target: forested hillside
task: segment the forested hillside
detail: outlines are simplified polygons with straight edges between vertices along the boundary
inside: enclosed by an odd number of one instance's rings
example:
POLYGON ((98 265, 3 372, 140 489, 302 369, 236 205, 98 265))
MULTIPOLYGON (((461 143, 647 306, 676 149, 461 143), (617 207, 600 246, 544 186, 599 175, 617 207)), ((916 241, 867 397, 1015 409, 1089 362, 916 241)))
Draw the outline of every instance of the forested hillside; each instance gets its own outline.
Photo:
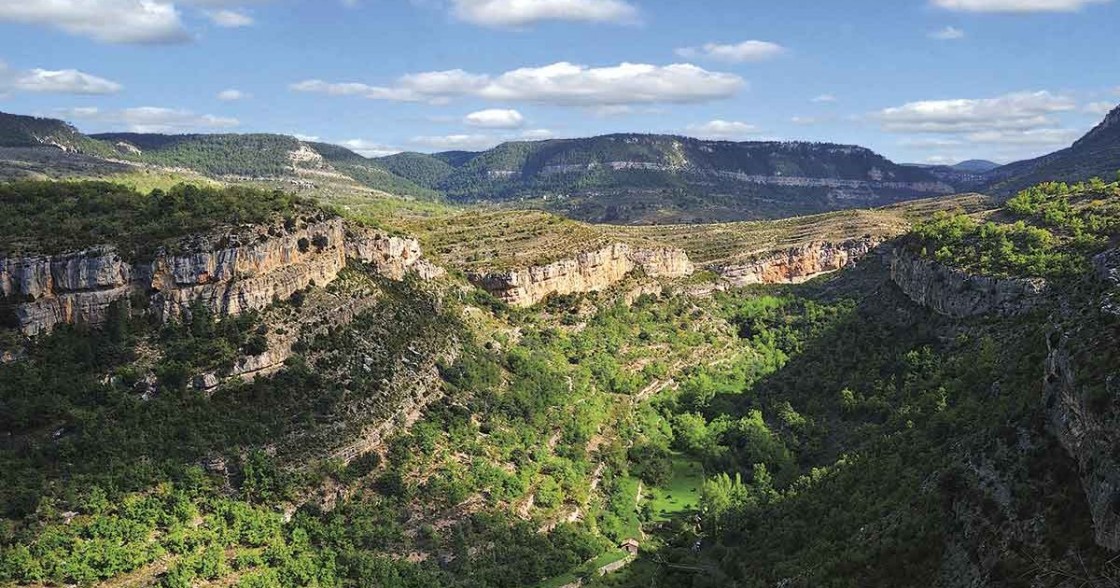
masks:
MULTIPOLYGON (((215 315, 201 302, 165 324, 136 301, 113 307, 103 328, 74 325, 28 341, 5 332, 0 378, 0 518, 0 583, 93 585, 104 580, 150 585, 491 587, 560 586, 582 578, 586 586, 902 586, 1012 584, 1022 578, 1076 577, 1101 585, 1116 578, 1107 487, 1116 482, 1108 449, 1116 416, 1108 383, 1117 368, 1114 268, 1108 258, 1120 232, 1120 184, 1048 184, 1022 192, 1001 210, 936 216, 844 271, 798 286, 729 287, 708 271, 668 281, 633 272, 603 291, 557 296, 531 308, 513 309, 457 277, 392 280, 355 261, 339 277, 235 318, 215 315), (292 335, 291 355, 277 371, 245 379, 224 377, 292 335), (998 312, 979 311, 1019 279, 1045 279, 1036 299, 999 300, 998 312), (934 296, 958 296, 967 306, 938 304, 934 296), (639 546, 636 558, 619 548, 630 539, 639 546), (1057 390, 1069 364, 1074 385, 1057 390), (1067 423, 1092 435, 1067 435, 1067 423)), ((21 250, 63 250, 88 245, 35 234, 34 227, 70 210, 86 210, 108 229, 87 238, 124 244, 168 232, 180 213, 255 222, 301 204, 276 194, 182 188, 150 201, 111 186, 25 184, 7 188, 26 221, 5 231, 21 250)))

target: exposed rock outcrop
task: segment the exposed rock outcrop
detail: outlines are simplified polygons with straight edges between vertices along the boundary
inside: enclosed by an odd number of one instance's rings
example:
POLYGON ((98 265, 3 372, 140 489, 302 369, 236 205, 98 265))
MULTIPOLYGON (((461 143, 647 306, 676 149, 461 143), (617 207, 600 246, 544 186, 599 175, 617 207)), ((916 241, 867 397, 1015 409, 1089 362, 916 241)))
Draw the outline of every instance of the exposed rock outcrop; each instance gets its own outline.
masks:
POLYGON ((105 323, 111 303, 129 300, 134 293, 144 296, 158 315, 165 319, 179 316, 198 300, 219 315, 234 315, 249 310, 259 309, 314 284, 325 285, 334 280, 350 258, 371 264, 381 274, 397 280, 412 270, 424 278, 438 277, 443 271, 422 258, 419 244, 413 239, 387 236, 364 228, 348 228, 341 218, 317 218, 290 226, 253 226, 230 233, 196 236, 184 241, 175 253, 161 252, 150 262, 128 263, 110 245, 56 256, 28 256, 0 260, 0 291, 22 333, 32 336, 50 331, 55 325, 81 323, 96 325, 105 323))
POLYGON ((1069 454, 1078 461, 1082 484, 1094 522, 1095 541, 1100 545, 1115 551, 1120 549, 1120 461, 1116 457, 1114 449, 1119 440, 1115 422, 1106 422, 1101 411, 1093 411, 1086 401, 1076 382, 1075 373, 1067 347, 1068 341, 1064 335, 1056 333, 1048 337, 1049 354, 1046 363, 1044 398, 1049 428, 1069 454))
POLYGON ((946 266, 935 261, 924 259, 901 249, 896 249, 892 255, 890 273, 893 282, 913 301, 940 314, 957 318, 963 318, 988 314, 1013 315, 1030 311, 1043 302, 1047 287, 1045 280, 1034 278, 1000 278, 971 274, 966 271, 946 266))
POLYGON ((836 243, 828 242, 814 242, 775 253, 771 253, 748 263, 729 265, 717 268, 718 273, 734 286, 741 286, 755 284, 800 283, 821 275, 843 269, 866 255, 878 245, 878 241, 868 238, 863 238, 836 243))
MULTIPOLYGON (((1068 333, 1057 329, 1046 338, 1049 351, 1045 366, 1044 399, 1048 428, 1070 455, 1078 462, 1082 485, 1093 518, 1095 539, 1098 544, 1114 551, 1120 550, 1120 452, 1120 416, 1117 412, 1115 399, 1120 392, 1120 378, 1115 374, 1103 377, 1095 383, 1098 389, 1095 393, 1083 380, 1087 377, 1079 371, 1071 350, 1071 341, 1082 340, 1082 358, 1086 354, 1084 340, 1094 341, 1087 352, 1095 356, 1100 351, 1094 346, 1106 343, 1087 333, 1068 333)), ((1109 312, 1107 305, 1120 285, 1120 250, 1112 250, 1093 258, 1097 276, 1109 286, 1111 291, 1105 293, 1103 312, 1109 312)))
POLYGON ((469 274, 468 278, 472 283, 511 305, 520 306, 531 306, 551 295, 589 292, 602 290, 620 281, 636 269, 641 269, 650 277, 671 278, 691 275, 696 269, 683 251, 667 248, 636 249, 626 244, 616 243, 597 250, 581 253, 572 258, 562 260, 545 265, 499 272, 469 274))

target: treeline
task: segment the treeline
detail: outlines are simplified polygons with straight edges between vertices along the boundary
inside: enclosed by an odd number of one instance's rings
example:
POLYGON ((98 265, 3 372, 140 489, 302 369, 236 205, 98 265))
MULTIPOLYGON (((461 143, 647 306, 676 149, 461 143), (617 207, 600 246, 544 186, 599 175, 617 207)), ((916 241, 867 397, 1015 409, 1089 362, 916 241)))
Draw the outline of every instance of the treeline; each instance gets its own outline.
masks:
POLYGON ((126 257, 143 257, 179 238, 218 227, 292 220, 302 214, 317 214, 321 211, 308 200, 280 191, 264 191, 243 187, 218 188, 181 185, 144 194, 122 185, 103 182, 47 182, 25 181, 0 185, 0 206, 5 212, 0 218, 0 254, 39 253, 51 254, 78 250, 95 245, 112 244, 126 257))

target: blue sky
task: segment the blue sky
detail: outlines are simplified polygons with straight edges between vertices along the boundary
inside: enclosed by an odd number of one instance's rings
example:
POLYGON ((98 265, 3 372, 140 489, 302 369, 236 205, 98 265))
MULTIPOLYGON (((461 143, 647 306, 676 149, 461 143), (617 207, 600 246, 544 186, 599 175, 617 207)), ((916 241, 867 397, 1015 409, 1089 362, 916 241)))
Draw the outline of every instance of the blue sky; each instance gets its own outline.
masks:
POLYGON ((512 139, 585 136, 610 132, 658 132, 737 140, 802 139, 866 145, 897 161, 942 162, 982 157, 1003 162, 1040 154, 1068 145, 1120 101, 1120 71, 1113 24, 1120 22, 1120 2, 1097 0, 411 0, 0 0, 0 111, 66 118, 85 131, 129 130, 155 132, 280 132, 348 145, 370 155, 399 150, 479 149, 512 139))

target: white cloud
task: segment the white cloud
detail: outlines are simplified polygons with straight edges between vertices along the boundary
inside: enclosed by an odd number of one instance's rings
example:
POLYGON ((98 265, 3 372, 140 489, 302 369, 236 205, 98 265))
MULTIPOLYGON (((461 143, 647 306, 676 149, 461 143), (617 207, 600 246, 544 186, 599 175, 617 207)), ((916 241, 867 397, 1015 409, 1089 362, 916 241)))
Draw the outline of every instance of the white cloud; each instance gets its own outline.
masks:
POLYGON ((238 101, 248 99, 250 95, 242 91, 235 89, 227 89, 217 93, 217 99, 221 101, 228 102, 238 101))
POLYGON ((953 11, 974 12, 1017 13, 1042 12, 1070 12, 1079 10, 1092 4, 1105 3, 1111 0, 932 0, 932 5, 953 11))
POLYGON ((521 128, 525 123, 525 118, 519 111, 511 109, 488 109, 470 113, 464 118, 463 122, 469 126, 484 128, 505 129, 521 128))
POLYGON ((962 139, 939 138, 923 137, 916 139, 907 139, 899 142, 901 145, 914 148, 934 148, 960 146, 966 143, 962 139))
POLYGON ((948 26, 944 28, 933 32, 928 35, 931 39, 946 41, 963 39, 967 34, 963 30, 952 26, 948 26))
POLYGON ((119 110, 104 111, 97 108, 76 108, 59 111, 61 115, 67 118, 90 121, 109 126, 123 126, 129 131, 141 133, 180 133, 199 130, 226 129, 238 126, 240 122, 236 119, 211 115, 198 115, 187 110, 156 107, 139 107, 119 110))
POLYGON ((921 101, 882 110, 874 115, 885 131, 908 133, 963 133, 993 130, 1021 130, 1052 127, 1054 123, 1050 115, 1075 109, 1076 103, 1068 97, 1043 91, 1010 94, 994 98, 921 101))
POLYGON ((292 135, 300 141, 309 142, 320 142, 320 137, 315 135, 311 135, 296 133, 292 135))
POLYGON ((308 80, 291 85, 293 90, 303 92, 322 93, 334 96, 358 96, 371 99, 409 102, 414 101, 443 102, 450 98, 476 94, 488 83, 488 76, 468 73, 460 69, 405 75, 398 79, 395 85, 388 87, 373 86, 360 83, 331 83, 319 80, 308 80))
POLYGON ((162 43, 187 41, 189 37, 180 18, 180 14, 173 4, 156 0, 0 0, 0 21, 49 26, 72 34, 110 43, 162 43))
POLYGON ((34 69, 24 72, 11 72, 0 62, 0 90, 23 92, 95 95, 113 94, 119 92, 123 87, 118 83, 73 69, 57 70, 34 69))
POLYGON ((754 62, 768 60, 783 54, 786 50, 780 45, 771 42, 755 40, 750 40, 735 44, 723 44, 709 43, 699 47, 688 47, 679 49, 675 52, 680 56, 691 59, 704 58, 733 63, 754 62))
POLYGON ((227 28, 237 28, 250 26, 254 24, 254 19, 244 12, 230 9, 223 9, 221 10, 205 11, 207 16, 216 26, 227 28))
POLYGON ((503 142, 502 138, 489 135, 477 134, 455 134, 443 136, 420 136, 412 138, 410 143, 421 148, 438 151, 451 151, 455 150, 474 151, 480 151, 489 149, 503 142))
POLYGON ((539 140, 545 140, 555 138, 555 134, 549 129, 531 129, 525 131, 520 134, 520 138, 524 140, 534 141, 539 140))
POLYGON ((690 125, 687 129, 688 133, 701 138, 718 139, 735 139, 757 134, 760 130, 754 125, 737 121, 729 121, 717 119, 702 124, 690 125))
POLYGON ((401 152, 401 150, 374 142, 362 139, 351 139, 342 142, 342 145, 366 157, 382 157, 395 154, 401 152))
POLYGON ((1069 129, 1053 128, 1045 128, 1020 131, 993 130, 967 134, 966 138, 968 142, 982 144, 1051 147, 1065 147, 1073 143, 1080 136, 1081 132, 1069 129))
POLYGON ((419 73, 402 76, 391 86, 373 86, 360 83, 334 83, 317 80, 302 81, 292 85, 294 91, 366 97, 379 100, 445 102, 451 98, 469 96, 497 101, 546 103, 555 105, 588 107, 659 103, 698 103, 731 97, 745 86, 745 80, 734 74, 711 72, 691 64, 655 65, 623 63, 617 66, 597 68, 563 62, 546 66, 513 70, 496 76, 473 74, 460 70, 419 73))
POLYGON ((836 96, 832 94, 822 94, 813 98, 811 101, 815 103, 833 103, 838 100, 836 96))
POLYGON ((1102 101, 1100 102, 1094 102, 1086 105, 1083 110, 1088 114, 1103 115, 1107 115, 1113 110, 1117 108, 1116 102, 1102 101))
POLYGON ((545 21, 565 21, 611 23, 632 23, 638 21, 638 9, 624 0, 452 0, 454 15, 461 20, 486 27, 499 28, 518 28, 545 21))

